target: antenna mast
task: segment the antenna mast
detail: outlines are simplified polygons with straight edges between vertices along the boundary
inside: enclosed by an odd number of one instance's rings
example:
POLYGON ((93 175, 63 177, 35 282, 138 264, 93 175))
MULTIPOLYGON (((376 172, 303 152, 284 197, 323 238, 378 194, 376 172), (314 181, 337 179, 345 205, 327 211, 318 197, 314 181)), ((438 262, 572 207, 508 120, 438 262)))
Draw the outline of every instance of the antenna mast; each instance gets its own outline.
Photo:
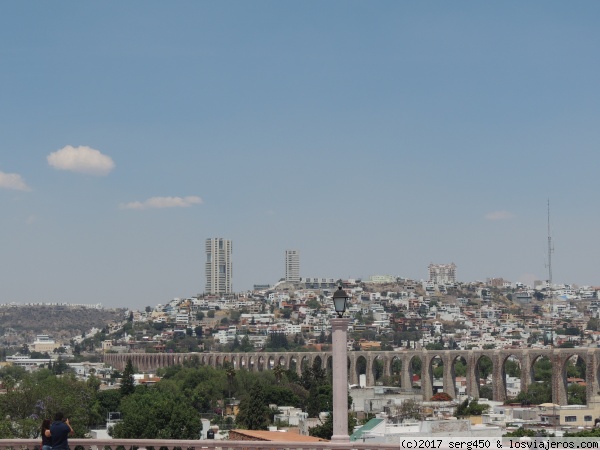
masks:
POLYGON ((547 238, 548 242, 548 265, 547 263, 548 271, 548 282, 551 289, 552 285, 552 254, 554 250, 552 246, 552 240, 550 232, 550 203, 548 198, 547 209, 547 224, 548 234, 547 238))
POLYGON ((550 230, 550 202, 548 198, 547 205, 547 226, 548 234, 547 238, 548 242, 548 265, 547 263, 548 271, 548 283, 550 291, 551 299, 551 312, 550 316, 551 322, 551 345, 554 346, 553 335, 553 324, 554 302, 554 294, 552 284, 552 254, 554 251, 550 230))

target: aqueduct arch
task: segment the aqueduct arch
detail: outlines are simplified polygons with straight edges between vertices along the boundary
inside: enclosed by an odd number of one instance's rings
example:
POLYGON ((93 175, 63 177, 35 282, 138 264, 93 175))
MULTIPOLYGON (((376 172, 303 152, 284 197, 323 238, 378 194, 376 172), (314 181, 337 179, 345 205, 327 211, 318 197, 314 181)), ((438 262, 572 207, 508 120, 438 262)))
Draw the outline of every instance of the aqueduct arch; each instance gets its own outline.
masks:
MULTIPOLYGON (((518 361, 520 368, 521 390, 525 390, 533 381, 533 366, 536 360, 545 357, 549 359, 555 371, 552 378, 552 402, 563 405, 567 405, 567 384, 565 368, 570 358, 579 357, 585 364, 586 397, 588 403, 600 402, 600 398, 597 394, 600 390, 600 348, 580 348, 558 349, 549 349, 464 350, 422 351, 411 350, 393 351, 358 351, 348 352, 349 370, 348 384, 358 384, 360 372, 364 370, 367 386, 373 386, 375 382, 375 375, 383 370, 383 376, 399 378, 401 390, 412 390, 414 372, 412 363, 420 362, 420 383, 420 390, 424 399, 429 399, 433 394, 431 366, 433 358, 439 357, 443 365, 443 390, 454 397, 455 391, 454 363, 458 360, 466 362, 466 393, 474 398, 479 396, 477 363, 485 356, 491 360, 491 372, 493 400, 502 401, 507 400, 505 363, 509 358, 518 361), (400 367, 399 374, 393 371, 400 367)), ((330 352, 254 352, 250 353, 199 353, 177 354, 127 353, 123 354, 111 353, 104 354, 104 362, 119 370, 123 370, 129 358, 139 371, 152 371, 158 368, 181 364, 195 356, 201 364, 209 365, 214 367, 230 361, 236 370, 272 370, 277 365, 296 370, 300 376, 303 368, 317 363, 322 369, 327 370, 331 356, 330 352)))

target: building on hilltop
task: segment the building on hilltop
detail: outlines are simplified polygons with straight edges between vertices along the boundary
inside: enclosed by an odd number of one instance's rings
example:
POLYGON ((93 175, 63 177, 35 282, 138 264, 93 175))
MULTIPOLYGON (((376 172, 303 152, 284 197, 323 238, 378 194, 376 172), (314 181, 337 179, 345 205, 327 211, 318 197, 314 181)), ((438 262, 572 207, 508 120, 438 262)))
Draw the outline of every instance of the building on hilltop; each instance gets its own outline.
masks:
POLYGON ((452 284, 456 283, 456 266, 453 262, 449 264, 429 264, 429 281, 438 284, 452 284))
POLYGON ((221 238, 210 238, 206 240, 205 248, 206 254, 205 272, 206 276, 206 283, 205 292, 209 294, 227 294, 232 293, 232 261, 231 257, 232 251, 232 241, 221 238))
POLYGON ((285 281, 291 283, 300 283, 300 256, 298 250, 285 250, 285 281))
POLYGON ((371 283, 378 284, 387 284, 396 283, 397 281, 397 277, 389 275, 371 275, 369 279, 370 284, 371 283))
POLYGON ((46 335, 37 335, 35 341, 29 347, 31 352, 32 351, 43 353, 47 352, 51 353, 58 348, 62 345, 53 340, 50 336, 46 335))

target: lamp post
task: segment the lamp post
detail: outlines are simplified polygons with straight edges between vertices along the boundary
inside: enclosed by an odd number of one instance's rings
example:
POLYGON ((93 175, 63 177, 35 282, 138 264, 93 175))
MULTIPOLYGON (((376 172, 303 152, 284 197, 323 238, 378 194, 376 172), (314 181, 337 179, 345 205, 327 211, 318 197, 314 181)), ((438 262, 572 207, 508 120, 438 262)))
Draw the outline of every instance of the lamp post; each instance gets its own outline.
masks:
POLYGON ((349 442, 348 427, 348 392, 347 343, 347 332, 350 319, 343 317, 349 297, 340 285, 338 289, 333 296, 334 307, 338 317, 331 319, 332 333, 332 355, 333 377, 333 434, 330 441, 341 442, 349 442))

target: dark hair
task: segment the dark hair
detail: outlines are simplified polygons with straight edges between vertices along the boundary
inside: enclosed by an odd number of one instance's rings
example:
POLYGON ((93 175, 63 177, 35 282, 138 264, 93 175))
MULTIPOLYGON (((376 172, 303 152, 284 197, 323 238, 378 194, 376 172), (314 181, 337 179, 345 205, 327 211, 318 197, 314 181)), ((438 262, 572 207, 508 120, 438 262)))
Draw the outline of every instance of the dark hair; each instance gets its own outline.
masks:
POLYGON ((44 432, 50 428, 51 423, 50 419, 45 419, 42 421, 41 428, 41 433, 42 437, 46 437, 45 436, 44 432))
POLYGON ((59 411, 58 413, 57 411, 54 417, 54 420, 57 421, 63 421, 64 417, 64 415, 63 413, 59 411))

